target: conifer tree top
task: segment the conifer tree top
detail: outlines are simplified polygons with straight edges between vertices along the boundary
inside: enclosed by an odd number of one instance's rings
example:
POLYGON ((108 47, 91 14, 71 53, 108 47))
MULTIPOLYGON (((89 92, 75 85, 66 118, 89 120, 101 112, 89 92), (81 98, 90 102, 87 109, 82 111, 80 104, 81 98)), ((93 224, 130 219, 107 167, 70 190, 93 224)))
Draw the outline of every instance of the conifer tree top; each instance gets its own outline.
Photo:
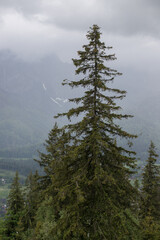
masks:
POLYGON ((79 78, 72 81, 67 80, 63 83, 73 88, 78 87, 82 87, 84 91, 82 96, 70 99, 71 102, 76 104, 68 112, 60 114, 57 116, 65 116, 71 121, 62 128, 54 127, 50 133, 46 146, 48 154, 42 154, 40 164, 44 167, 46 175, 45 182, 45 186, 49 185, 46 192, 51 194, 56 215, 56 228, 53 227, 53 234, 57 235, 57 230, 63 234, 61 238, 68 239, 112 239, 116 239, 125 232, 123 221, 126 217, 124 213, 125 209, 131 206, 131 202, 134 196, 134 189, 130 182, 129 178, 135 165, 135 160, 132 156, 132 152, 117 144, 116 138, 133 139, 135 136, 123 130, 117 123, 117 119, 122 120, 130 117, 130 115, 126 115, 121 112, 116 100, 125 97, 126 91, 110 87, 111 83, 117 75, 121 75, 118 71, 109 67, 108 62, 116 59, 115 54, 108 54, 111 47, 106 47, 104 42, 101 41, 101 34, 100 29, 97 25, 93 25, 89 30, 87 34, 88 44, 83 45, 82 50, 78 51, 78 58, 72 60, 76 68, 75 72, 79 78), (77 118, 77 121, 72 122, 72 118, 77 118))

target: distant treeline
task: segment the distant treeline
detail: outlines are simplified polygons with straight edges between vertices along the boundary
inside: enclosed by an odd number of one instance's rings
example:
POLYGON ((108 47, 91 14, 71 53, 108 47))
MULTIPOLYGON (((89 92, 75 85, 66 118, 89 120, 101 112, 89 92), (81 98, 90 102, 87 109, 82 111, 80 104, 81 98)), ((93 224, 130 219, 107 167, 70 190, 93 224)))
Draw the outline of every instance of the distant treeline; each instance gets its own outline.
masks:
POLYGON ((26 146, 24 147, 5 149, 0 150, 0 157, 7 158, 33 158, 38 156, 38 151, 43 151, 44 147, 43 144, 38 144, 36 145, 26 146))
POLYGON ((0 169, 4 170, 15 171, 13 172, 17 171, 22 175, 27 176, 31 171, 35 171, 35 170, 39 169, 39 165, 31 158, 24 159, 23 157, 23 159, 17 158, 0 158, 0 169))

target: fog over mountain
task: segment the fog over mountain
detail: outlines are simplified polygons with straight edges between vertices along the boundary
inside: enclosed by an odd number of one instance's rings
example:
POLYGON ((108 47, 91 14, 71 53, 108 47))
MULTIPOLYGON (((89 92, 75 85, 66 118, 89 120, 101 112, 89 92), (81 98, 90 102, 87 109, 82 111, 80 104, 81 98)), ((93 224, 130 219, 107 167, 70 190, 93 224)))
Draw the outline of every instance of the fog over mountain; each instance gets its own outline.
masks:
MULTIPOLYGON (((60 60, 54 54, 34 62, 28 62, 21 59, 8 50, 0 51, 0 149, 6 150, 35 145, 43 143, 47 136, 49 131, 53 126, 55 120, 53 116, 60 112, 64 112, 71 106, 67 99, 70 98, 80 93, 75 90, 72 90, 65 86, 61 86, 63 79, 74 79, 74 68, 72 64, 64 63, 60 60)), ((150 141, 153 140, 158 148, 159 151, 160 147, 160 141, 159 132, 160 128, 159 124, 160 118, 159 89, 150 90, 149 84, 145 85, 145 82, 149 83, 151 77, 139 71, 130 70, 131 74, 128 76, 124 75, 116 79, 113 84, 119 88, 127 90, 128 93, 126 98, 120 102, 124 112, 133 114, 134 118, 121 123, 126 128, 131 132, 139 135, 139 138, 136 140, 134 145, 136 150, 142 156, 146 155, 146 150, 150 141)), ((61 124, 65 123, 65 119, 61 118, 57 121, 61 124)), ((126 69, 122 67, 122 72, 126 69)))
POLYGON ((68 104, 68 92, 66 93, 62 87, 62 80, 68 76, 72 76, 72 65, 62 63, 57 57, 53 55, 45 58, 40 61, 32 63, 25 62, 17 57, 9 51, 2 51, 0 54, 0 140, 0 148, 7 148, 33 144, 44 141, 44 137, 47 137, 47 134, 53 125, 54 121, 53 116, 57 113, 63 111, 68 104))

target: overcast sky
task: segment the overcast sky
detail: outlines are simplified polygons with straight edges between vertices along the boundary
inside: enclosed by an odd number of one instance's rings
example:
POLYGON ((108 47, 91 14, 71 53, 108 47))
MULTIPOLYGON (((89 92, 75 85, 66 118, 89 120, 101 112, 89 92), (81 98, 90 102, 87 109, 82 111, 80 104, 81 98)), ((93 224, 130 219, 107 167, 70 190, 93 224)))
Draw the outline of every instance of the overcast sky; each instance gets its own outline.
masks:
POLYGON ((118 58, 118 64, 124 69, 133 69, 145 71, 152 76, 152 81, 159 82, 160 64, 160 0, 0 0, 0 49, 10 49, 21 57, 27 60, 32 59, 38 59, 48 54, 55 53, 65 62, 70 62, 72 57, 76 57, 76 52, 81 49, 82 45, 86 43, 86 33, 92 24, 98 24, 101 28, 102 35, 106 45, 113 46, 113 51, 118 58))
POLYGON ((70 59, 85 41, 85 35, 88 30, 88 28, 94 24, 98 24, 101 28, 106 45, 112 45, 119 52, 128 52, 132 53, 140 51, 139 54, 144 50, 153 54, 159 53, 160 39, 160 0, 80 0, 0 0, 0 49, 9 48, 24 57, 28 57, 32 55, 38 57, 50 52, 55 52, 66 61, 69 61, 70 59))

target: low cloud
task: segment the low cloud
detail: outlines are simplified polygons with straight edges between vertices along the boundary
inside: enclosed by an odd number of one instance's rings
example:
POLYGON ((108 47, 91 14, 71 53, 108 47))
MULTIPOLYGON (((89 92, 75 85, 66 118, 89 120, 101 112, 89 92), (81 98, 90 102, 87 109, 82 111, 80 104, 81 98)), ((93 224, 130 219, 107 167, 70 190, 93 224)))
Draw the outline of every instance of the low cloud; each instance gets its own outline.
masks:
POLYGON ((45 24, 51 24, 55 25, 60 28, 71 30, 86 30, 87 27, 92 25, 92 24, 96 23, 103 27, 106 32, 117 34, 128 35, 142 34, 149 35, 153 35, 156 37, 160 37, 159 33, 160 17, 159 19, 160 9, 160 1, 156 0, 153 1, 149 0, 136 0, 132 1, 124 0, 81 0, 82 1, 74 0, 16 0, 0 0, 0 7, 4 9, 13 9, 18 12, 22 14, 27 18, 35 18, 35 20, 37 16, 37 21, 41 21, 45 24))
POLYGON ((142 41, 142 47, 140 50, 145 46, 144 53, 149 47, 154 48, 154 41, 158 50, 160 45, 159 39, 160 35, 159 27, 160 23, 159 13, 160 15, 160 1, 156 0, 153 1, 149 0, 136 0, 132 1, 124 0, 80 0, 26 0, 0 0, 0 35, 1 33, 0 49, 9 48, 23 58, 33 59, 42 57, 53 52, 65 61, 69 61, 76 53, 86 41, 85 36, 87 31, 92 24, 97 24, 102 28, 103 38, 107 45, 112 45, 115 47, 115 51, 119 52, 119 49, 122 49, 122 54, 127 50, 129 53, 131 48, 134 48, 137 54, 139 48, 138 44, 142 41), (148 45, 143 45, 147 43, 148 45))

